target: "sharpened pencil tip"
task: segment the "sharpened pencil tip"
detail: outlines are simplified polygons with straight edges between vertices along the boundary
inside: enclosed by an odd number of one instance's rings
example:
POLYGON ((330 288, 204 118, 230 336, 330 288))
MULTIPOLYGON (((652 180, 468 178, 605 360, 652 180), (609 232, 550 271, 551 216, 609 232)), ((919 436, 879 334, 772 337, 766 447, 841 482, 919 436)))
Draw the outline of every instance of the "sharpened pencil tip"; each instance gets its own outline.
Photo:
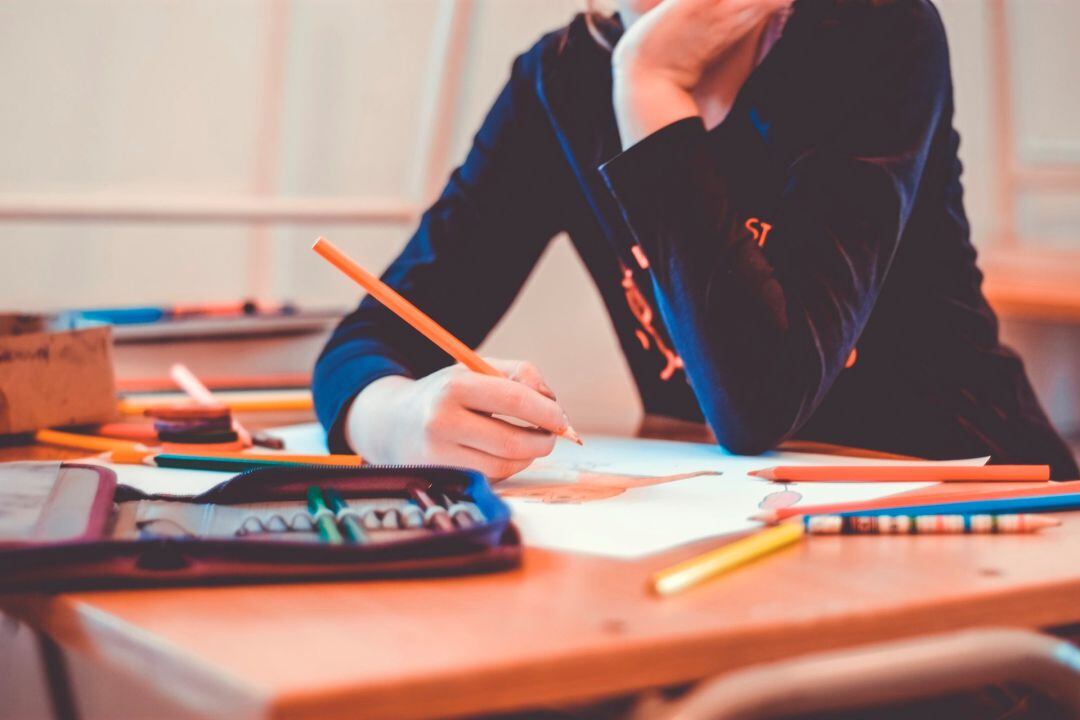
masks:
POLYGON ((566 426, 566 428, 559 434, 564 438, 573 442, 580 446, 583 446, 583 441, 576 431, 570 426, 566 426))

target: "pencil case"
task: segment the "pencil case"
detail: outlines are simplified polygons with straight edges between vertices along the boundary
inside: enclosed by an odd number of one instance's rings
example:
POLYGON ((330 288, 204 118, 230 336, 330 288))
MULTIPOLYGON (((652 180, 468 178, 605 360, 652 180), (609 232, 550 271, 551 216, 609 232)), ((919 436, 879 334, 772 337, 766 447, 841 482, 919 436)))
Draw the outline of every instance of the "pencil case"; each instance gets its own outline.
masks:
POLYGON ((0 535, 0 592, 210 584, 306 581, 354 578, 392 578, 487 572, 516 567, 520 562, 522 544, 507 507, 492 491, 484 476, 476 471, 444 467, 266 467, 243 472, 197 496, 151 495, 118 483, 111 469, 93 465, 63 464, 54 487, 26 537, 13 539, 0 535), (345 512, 365 528, 364 543, 331 544, 320 534, 305 501, 311 486, 339 493, 350 507, 345 512), (422 512, 412 499, 417 489, 439 500, 443 510, 422 512), (432 523, 436 515, 443 515, 442 524, 432 523))

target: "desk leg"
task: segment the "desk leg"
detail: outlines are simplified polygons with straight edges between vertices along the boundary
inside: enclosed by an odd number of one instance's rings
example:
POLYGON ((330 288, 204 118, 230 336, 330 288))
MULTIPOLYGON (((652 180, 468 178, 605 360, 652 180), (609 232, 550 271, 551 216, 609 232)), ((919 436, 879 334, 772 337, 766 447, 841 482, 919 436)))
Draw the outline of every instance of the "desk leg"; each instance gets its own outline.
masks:
POLYGON ((55 720, 78 720, 79 716, 77 710, 65 659, 62 651, 55 641, 44 633, 35 630, 41 654, 43 666, 53 710, 53 716, 55 720))

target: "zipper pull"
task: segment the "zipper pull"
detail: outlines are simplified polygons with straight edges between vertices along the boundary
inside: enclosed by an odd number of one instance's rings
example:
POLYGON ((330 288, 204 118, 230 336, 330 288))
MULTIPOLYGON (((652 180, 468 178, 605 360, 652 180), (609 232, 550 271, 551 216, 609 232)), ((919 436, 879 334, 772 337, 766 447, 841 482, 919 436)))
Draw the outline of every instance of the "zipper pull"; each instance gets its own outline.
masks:
POLYGON ((650 266, 648 258, 639 244, 635 244, 631 246, 631 251, 640 268, 644 270, 648 269, 650 266))

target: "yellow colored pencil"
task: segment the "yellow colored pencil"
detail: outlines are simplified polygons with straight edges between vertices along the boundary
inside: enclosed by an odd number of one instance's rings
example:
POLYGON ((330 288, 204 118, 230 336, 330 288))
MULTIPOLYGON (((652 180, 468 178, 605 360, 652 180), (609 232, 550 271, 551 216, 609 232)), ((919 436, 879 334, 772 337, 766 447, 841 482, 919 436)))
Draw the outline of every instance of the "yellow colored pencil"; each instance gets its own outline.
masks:
MULTIPOLYGON (((313 402, 310 391, 236 392, 220 392, 214 395, 219 403, 228 407, 234 412, 260 412, 301 411, 313 409, 313 402)), ((148 408, 160 405, 187 401, 187 396, 181 393, 170 393, 154 395, 140 395, 119 400, 119 412, 124 415, 143 415, 148 408)))
POLYGON ((656 573, 650 580, 650 588, 658 595, 671 596, 754 561, 800 540, 804 535, 803 523, 789 522, 761 530, 752 535, 679 563, 656 573))

